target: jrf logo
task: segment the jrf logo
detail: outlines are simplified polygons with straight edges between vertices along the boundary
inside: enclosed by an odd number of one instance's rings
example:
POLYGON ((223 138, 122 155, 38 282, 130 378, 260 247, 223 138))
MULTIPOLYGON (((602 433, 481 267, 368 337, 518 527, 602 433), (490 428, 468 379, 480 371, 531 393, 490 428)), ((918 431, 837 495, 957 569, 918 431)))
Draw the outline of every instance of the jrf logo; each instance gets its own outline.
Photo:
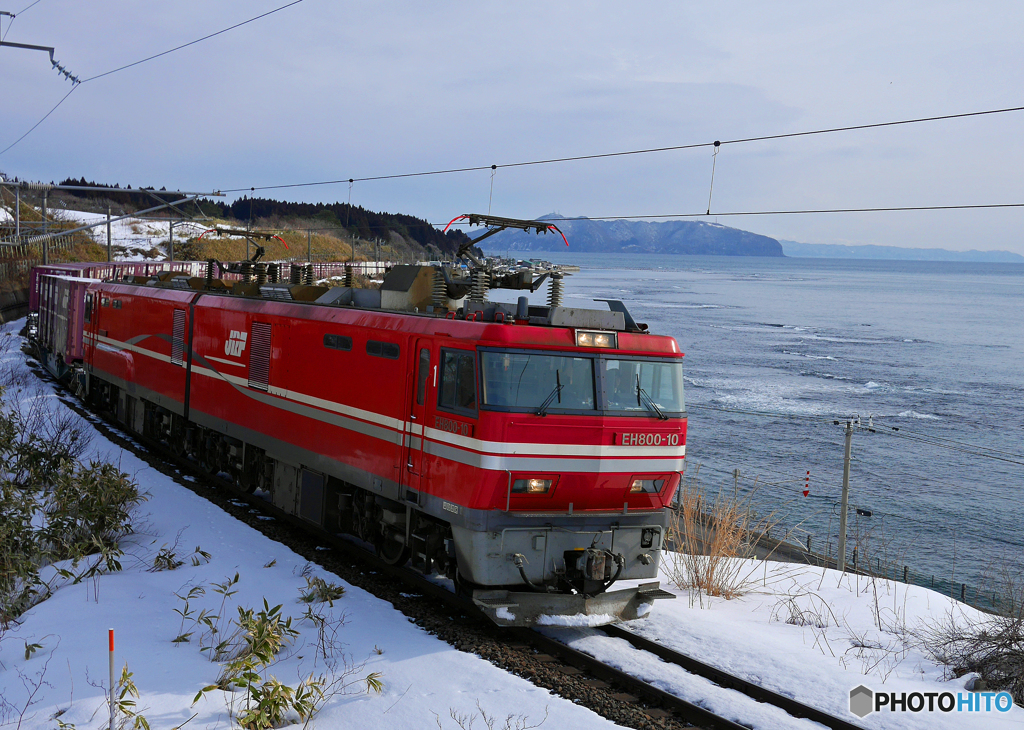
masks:
POLYGON ((225 354, 229 356, 233 356, 237 357, 241 355, 245 348, 247 339, 247 333, 239 331, 232 330, 225 344, 224 349, 225 354))

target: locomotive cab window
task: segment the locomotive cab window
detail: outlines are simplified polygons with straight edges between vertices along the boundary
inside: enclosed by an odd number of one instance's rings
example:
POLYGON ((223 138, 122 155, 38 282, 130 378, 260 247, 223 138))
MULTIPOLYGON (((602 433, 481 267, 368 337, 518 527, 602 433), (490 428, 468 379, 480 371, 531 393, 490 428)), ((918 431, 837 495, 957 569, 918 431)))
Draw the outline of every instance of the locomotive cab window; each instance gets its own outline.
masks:
POLYGON ((652 403, 664 412, 677 413, 685 411, 681 362, 609 359, 602 361, 604 392, 607 410, 647 413, 652 403))
POLYGON ((481 353, 483 377, 483 401, 485 405, 498 408, 536 410, 542 407, 546 410, 577 411, 592 411, 596 409, 593 358, 542 353, 485 351, 481 353))
POLYGON ((476 412, 476 387, 475 356, 473 352, 448 350, 441 350, 441 374, 438 397, 438 407, 449 410, 475 416, 476 412))

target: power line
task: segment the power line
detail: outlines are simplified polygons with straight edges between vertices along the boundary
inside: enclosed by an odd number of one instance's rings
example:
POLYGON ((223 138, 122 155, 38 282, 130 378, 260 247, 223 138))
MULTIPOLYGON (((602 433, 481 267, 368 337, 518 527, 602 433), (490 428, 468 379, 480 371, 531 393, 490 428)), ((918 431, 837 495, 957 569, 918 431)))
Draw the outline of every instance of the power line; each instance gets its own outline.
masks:
MULTIPOLYGON (((862 423, 860 427, 871 431, 951 450, 971 455, 1024 466, 1024 456, 1017 454, 949 439, 899 430, 891 430, 891 427, 879 426, 870 427, 862 423)), ((687 410, 702 409, 772 418, 802 419, 816 421, 833 421, 834 418, 809 416, 794 414, 736 409, 704 405, 689 404, 687 410)))
POLYGON ((704 404, 697 405, 693 404, 689 404, 686 410, 710 410, 731 413, 764 417, 797 419, 826 422, 832 422, 835 417, 827 416, 817 416, 798 414, 778 412, 759 411, 721 407, 704 404))
POLYGON ((542 165, 675 151, 723 145, 775 140, 922 123, 1024 111, 1024 106, 917 118, 868 124, 843 126, 789 133, 784 133, 720 141, 694 143, 612 152, 559 157, 490 165, 480 165, 415 172, 359 177, 348 177, 332 180, 272 185, 224 190, 224 192, 237 192, 319 186, 346 183, 352 180, 360 182, 384 180, 487 170, 499 168, 509 168, 542 165))
POLYGON ((1024 466, 1024 457, 1008 452, 1003 452, 996 450, 992 450, 972 444, 954 441, 950 439, 894 430, 884 427, 880 428, 876 427, 872 431, 893 437, 909 440, 970 455, 999 461, 1017 465, 1024 466), (999 454, 1006 454, 1009 456, 1003 456, 999 454))
POLYGON ((1015 459, 1024 460, 1024 455, 969 443, 932 435, 914 432, 901 428, 899 433, 930 439, 937 442, 941 442, 960 447, 968 448, 1002 455, 1015 459))

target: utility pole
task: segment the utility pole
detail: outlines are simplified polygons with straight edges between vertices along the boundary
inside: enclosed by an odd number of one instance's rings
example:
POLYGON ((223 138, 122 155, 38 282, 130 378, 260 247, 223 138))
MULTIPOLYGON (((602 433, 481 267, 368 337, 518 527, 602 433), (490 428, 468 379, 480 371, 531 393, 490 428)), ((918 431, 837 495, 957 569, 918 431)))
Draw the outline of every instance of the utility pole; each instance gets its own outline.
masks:
POLYGON ((106 223, 107 241, 107 262, 112 262, 112 246, 111 223, 111 208, 109 204, 107 207, 106 223))
POLYGON ((169 226, 169 261, 174 262, 174 241, 173 237, 174 227, 174 221, 170 219, 169 226))
POLYGON ((311 229, 307 229, 307 263, 311 263, 311 229))
POLYGON ((20 186, 15 189, 16 196, 15 209, 15 233, 16 237, 20 236, 20 186))
POLYGON ((43 265, 48 265, 49 263, 48 247, 47 228, 47 206, 48 194, 47 190, 44 190, 42 200, 42 222, 43 240, 42 244, 43 248, 43 265))
POLYGON ((845 572, 846 566, 846 544, 847 516, 849 500, 849 483, 853 426, 852 420, 847 420, 845 430, 845 451, 840 516, 838 543, 838 569, 845 572))

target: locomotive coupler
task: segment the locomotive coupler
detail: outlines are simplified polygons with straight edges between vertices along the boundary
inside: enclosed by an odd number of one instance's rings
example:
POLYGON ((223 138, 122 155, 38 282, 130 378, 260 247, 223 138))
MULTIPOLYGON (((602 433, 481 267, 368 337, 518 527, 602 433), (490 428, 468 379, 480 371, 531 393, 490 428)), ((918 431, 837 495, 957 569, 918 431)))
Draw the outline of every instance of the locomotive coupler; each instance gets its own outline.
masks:
POLYGON ((591 547, 565 551, 564 558, 566 569, 565 578, 576 591, 585 595, 595 595, 605 591, 620 577, 626 559, 620 554, 615 554, 603 549, 591 547), (612 573, 612 565, 616 565, 616 571, 612 573))

